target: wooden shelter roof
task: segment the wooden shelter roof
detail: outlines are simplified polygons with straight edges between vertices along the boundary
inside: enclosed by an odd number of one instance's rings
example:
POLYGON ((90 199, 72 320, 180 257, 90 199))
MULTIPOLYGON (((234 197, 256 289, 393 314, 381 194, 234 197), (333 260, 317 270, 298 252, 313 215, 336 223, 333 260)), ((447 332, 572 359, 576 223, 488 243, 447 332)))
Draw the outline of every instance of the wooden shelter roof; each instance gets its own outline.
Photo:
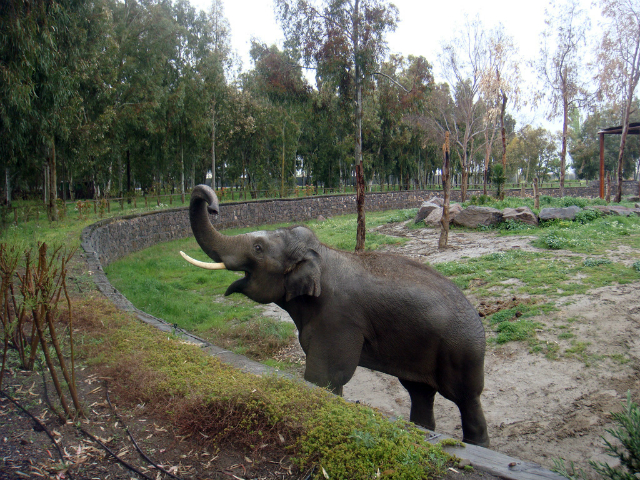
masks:
MULTIPOLYGON (((597 134, 622 134, 622 126, 615 127, 611 127, 599 130, 597 134)), ((629 125, 628 134, 635 135, 640 135, 640 123, 636 122, 637 123, 630 123, 629 125)))

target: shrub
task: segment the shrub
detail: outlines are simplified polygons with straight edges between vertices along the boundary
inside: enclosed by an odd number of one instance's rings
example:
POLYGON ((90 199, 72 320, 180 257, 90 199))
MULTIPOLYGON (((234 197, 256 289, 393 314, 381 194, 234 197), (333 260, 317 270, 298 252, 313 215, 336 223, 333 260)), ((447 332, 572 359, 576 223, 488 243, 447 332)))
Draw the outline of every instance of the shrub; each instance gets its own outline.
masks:
POLYGON ((560 204, 562 207, 577 206, 581 208, 585 208, 590 202, 590 200, 582 197, 577 197, 565 196, 560 199, 560 204))
POLYGON ((636 272, 640 272, 640 261, 637 261, 633 263, 632 267, 636 272))
POLYGON ((586 209, 587 210, 582 210, 576 213, 575 220, 581 224, 585 224, 593 221, 601 217, 602 213, 598 210, 586 209))
POLYGON ((585 267, 594 267, 607 264, 611 264, 612 262, 611 260, 603 258, 586 258, 583 263, 585 267))
POLYGON ((605 462, 589 462, 595 471, 604 477, 613 480, 637 480, 640 475, 640 409, 638 405, 631 401, 631 394, 628 390, 626 404, 623 404, 624 410, 620 413, 612 413, 612 417, 619 427, 605 430, 619 442, 619 444, 614 444, 603 438, 609 456, 620 459, 620 467, 613 468, 605 462))

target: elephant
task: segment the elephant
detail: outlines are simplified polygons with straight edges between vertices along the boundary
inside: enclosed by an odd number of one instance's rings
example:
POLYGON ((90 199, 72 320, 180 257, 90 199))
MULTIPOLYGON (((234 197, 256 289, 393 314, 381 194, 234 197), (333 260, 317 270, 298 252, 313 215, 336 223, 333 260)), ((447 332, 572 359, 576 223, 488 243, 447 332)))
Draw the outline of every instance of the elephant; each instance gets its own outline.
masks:
POLYGON ((464 442, 484 446, 490 445, 480 398, 484 385, 485 331, 477 312, 457 286, 430 266, 400 256, 377 252, 353 253, 336 250, 321 243, 311 229, 301 226, 229 236, 219 233, 211 223, 210 214, 218 214, 219 206, 215 192, 207 185, 198 185, 192 191, 189 210, 191 227, 197 243, 215 263, 198 262, 182 253, 185 258, 200 267, 244 272, 244 276, 231 284, 224 294, 241 293, 259 303, 274 303, 288 312, 298 329, 299 341, 306 355, 304 379, 341 395, 343 386, 351 379, 358 365, 397 377, 411 397, 410 420, 430 430, 436 429, 433 407, 436 392, 454 402, 460 411, 464 442))

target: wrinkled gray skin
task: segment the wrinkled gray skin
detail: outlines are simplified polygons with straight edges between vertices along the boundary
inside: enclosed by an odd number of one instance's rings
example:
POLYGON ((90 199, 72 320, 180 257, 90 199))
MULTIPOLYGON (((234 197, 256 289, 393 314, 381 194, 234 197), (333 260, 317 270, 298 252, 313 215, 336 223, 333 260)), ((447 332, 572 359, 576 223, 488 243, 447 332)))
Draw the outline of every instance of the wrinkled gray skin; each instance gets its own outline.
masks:
POLYGON ((220 234, 211 224, 209 214, 218 212, 218 200, 209 186, 199 185, 191 192, 190 221, 195 238, 205 253, 216 262, 223 262, 229 270, 245 272, 245 276, 230 285, 225 294, 241 293, 261 304, 274 302, 288 312, 299 330, 299 341, 306 355, 305 379, 341 395, 343 386, 351 379, 358 365, 396 376, 408 391, 411 399, 410 420, 431 430, 435 428, 433 405, 436 392, 455 403, 461 412, 464 442, 488 446, 489 440, 480 398, 484 383, 485 334, 479 316, 460 290, 455 285, 432 268, 403 257, 377 253, 354 254, 332 249, 322 244, 311 230, 302 226, 230 236, 220 234))

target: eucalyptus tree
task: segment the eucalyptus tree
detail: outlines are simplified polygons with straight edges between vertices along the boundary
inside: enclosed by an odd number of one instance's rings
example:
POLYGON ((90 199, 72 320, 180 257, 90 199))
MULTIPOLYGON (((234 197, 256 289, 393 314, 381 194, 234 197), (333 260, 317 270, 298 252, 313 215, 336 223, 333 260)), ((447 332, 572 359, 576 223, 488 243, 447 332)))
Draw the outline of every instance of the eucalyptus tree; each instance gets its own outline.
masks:
POLYGON ((391 173, 397 174, 405 188, 408 188, 410 178, 420 177, 421 161, 424 156, 422 151, 425 147, 424 132, 418 119, 426 113, 429 92, 433 84, 432 67, 424 57, 392 55, 388 61, 383 63, 379 73, 376 77, 377 85, 375 95, 380 126, 377 147, 377 153, 379 169, 388 178, 391 173))
POLYGON ((365 221, 364 204, 365 186, 362 150, 362 126, 363 86, 375 70, 386 48, 385 35, 396 28, 398 14, 395 6, 382 0, 325 0, 318 8, 309 0, 275 0, 279 19, 288 43, 301 51, 304 62, 309 66, 316 66, 319 74, 328 79, 332 77, 341 95, 354 95, 354 119, 355 133, 354 160, 357 183, 357 214, 358 218, 356 251, 363 251, 365 241, 365 221))
POLYGON ((580 72, 583 67, 581 55, 586 43, 587 34, 590 27, 590 22, 585 12, 581 9, 579 0, 567 0, 562 4, 551 4, 551 8, 546 10, 546 27, 542 34, 540 53, 537 60, 533 64, 543 85, 536 95, 535 102, 548 101, 548 119, 562 117, 562 145, 560 155, 560 194, 564 196, 564 187, 566 167, 566 159, 569 119, 569 115, 572 109, 580 106, 584 103, 587 89, 586 82, 580 77, 580 72))
POLYGON ((255 68, 247 75, 246 86, 267 100, 274 110, 272 117, 275 122, 279 121, 281 125, 281 151, 280 194, 284 196, 285 178, 288 178, 287 184, 295 181, 298 144, 301 133, 305 105, 310 99, 311 89, 302 74, 302 70, 297 64, 296 59, 292 58, 289 52, 281 51, 274 45, 270 47, 254 40, 250 52, 255 68))
POLYGON ((483 179, 483 190, 486 195, 489 162, 496 131, 496 125, 499 119, 502 147, 502 160, 503 172, 507 172, 506 161, 507 138, 505 121, 506 115, 506 108, 509 102, 512 106, 517 108, 521 101, 521 94, 520 89, 521 79, 517 47, 512 37, 506 34, 503 27, 500 23, 496 28, 489 32, 487 42, 488 60, 485 71, 482 76, 481 85, 481 93, 485 106, 484 123, 485 151, 483 179))
POLYGON ((210 107, 211 151, 211 186, 215 189, 217 169, 217 149, 219 141, 219 113, 228 107, 229 89, 227 82, 227 75, 234 61, 231 49, 230 40, 231 32, 229 22, 225 16, 222 0, 213 0, 208 15, 209 34, 211 39, 210 45, 201 54, 202 61, 198 70, 205 81, 206 91, 206 102, 210 107))
MULTIPOLYGON (((35 159, 36 168, 44 167, 45 176, 44 189, 49 215, 52 220, 57 220, 56 145, 67 137, 77 120, 76 112, 79 101, 77 85, 83 70, 80 54, 83 43, 83 32, 80 27, 85 21, 89 8, 82 2, 63 1, 55 2, 37 1, 26 3, 19 1, 5 1, 0 7, 2 34, 0 54, 2 60, 3 80, 0 90, 2 105, 0 109, 0 132, 5 160, 5 179, 11 179, 10 169, 17 167, 18 160, 25 161, 30 156, 35 159)), ((10 199, 11 184, 7 184, 8 200, 10 199)))
MULTIPOLYGON (((599 175, 599 140, 597 132, 604 127, 616 125, 620 118, 619 109, 610 105, 609 107, 595 108, 588 112, 584 118, 580 118, 577 111, 573 112, 569 140, 569 151, 573 160, 577 178, 584 179, 596 179, 599 175)), ((635 161, 640 157, 640 139, 635 134, 627 138, 623 158, 623 176, 628 177, 633 174, 635 161)), ((610 172, 616 172, 618 168, 619 140, 614 136, 606 135, 604 139, 604 155, 605 171, 610 172)), ((632 111, 630 121, 635 122, 640 121, 640 112, 637 98, 632 105, 632 111)))
POLYGON ((461 199, 465 202, 468 183, 470 162, 476 146, 475 139, 486 129, 483 119, 483 103, 481 97, 483 79, 487 72, 490 58, 487 37, 484 28, 479 19, 466 20, 464 26, 451 40, 443 44, 442 52, 439 56, 439 61, 446 79, 453 88, 454 107, 448 111, 449 119, 442 110, 436 118, 436 123, 442 131, 449 131, 451 136, 451 143, 457 147, 461 161, 462 180, 461 187, 461 199))
POLYGON ((526 125, 517 132, 516 136, 512 139, 507 148, 507 157, 510 168, 520 170, 525 178, 526 183, 532 176, 539 177, 543 179, 554 171, 554 162, 557 158, 557 150, 556 139, 549 131, 542 127, 535 128, 530 125, 526 125))
MULTIPOLYGON (((622 132, 619 145, 617 171, 618 187, 616 197, 617 202, 621 202, 622 190, 624 151, 628 132, 630 117, 635 108, 634 101, 634 96, 640 77, 640 3, 636 0, 600 0, 599 4, 606 22, 604 34, 597 54, 598 73, 597 77, 601 90, 621 111, 622 132)), ((638 163, 639 179, 638 189, 640 194, 640 159, 638 163)))

